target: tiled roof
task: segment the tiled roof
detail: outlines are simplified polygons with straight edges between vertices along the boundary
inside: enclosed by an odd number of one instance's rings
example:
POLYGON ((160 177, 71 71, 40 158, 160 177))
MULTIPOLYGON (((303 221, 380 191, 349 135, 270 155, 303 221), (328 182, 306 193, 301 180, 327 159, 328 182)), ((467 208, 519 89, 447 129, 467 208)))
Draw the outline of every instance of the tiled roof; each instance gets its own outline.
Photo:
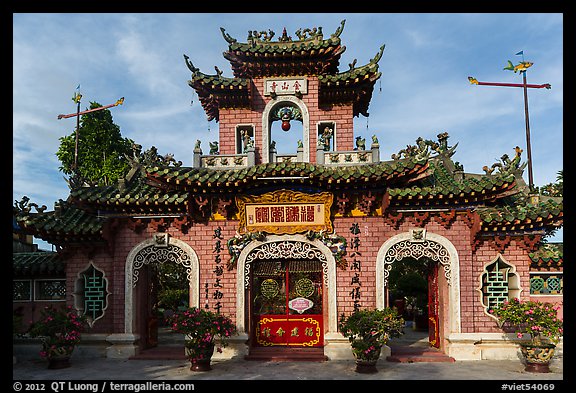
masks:
POLYGON ((232 189, 236 191, 249 188, 255 185, 262 186, 267 182, 272 183, 279 181, 286 183, 286 177, 294 179, 296 183, 319 186, 328 189, 333 189, 352 184, 357 185, 374 185, 379 183, 384 186, 406 182, 417 175, 426 171, 428 162, 415 159, 400 160, 368 164, 337 167, 330 167, 308 163, 297 162, 265 163, 242 169, 222 170, 203 168, 184 168, 156 167, 148 168, 148 177, 157 181, 162 184, 196 192, 208 189, 213 192, 228 192, 232 189))
POLYGON ((48 242, 58 245, 65 243, 70 243, 86 241, 96 241, 101 240, 102 231, 104 219, 99 217, 95 214, 65 202, 60 202, 55 210, 51 212, 40 212, 36 213, 24 212, 14 212, 19 226, 24 230, 48 242))
POLYGON ((476 209, 482 221, 482 231, 487 232, 509 231, 558 227, 563 221, 563 201, 550 198, 533 205, 529 203, 523 203, 519 202, 513 205, 507 206, 483 207, 476 209))
POLYGON ((393 160, 368 164, 355 164, 343 166, 330 166, 299 162, 265 163, 239 169, 224 169, 172 166, 154 161, 140 167, 139 176, 125 179, 116 185, 78 188, 71 191, 68 202, 59 201, 54 212, 45 212, 45 207, 39 207, 26 197, 14 207, 15 224, 25 233, 32 234, 56 245, 90 241, 103 241, 108 237, 106 217, 137 217, 146 220, 148 216, 162 215, 178 217, 191 217, 197 207, 193 202, 202 206, 206 196, 226 196, 282 188, 295 188, 314 192, 320 190, 358 194, 368 190, 382 195, 382 207, 384 211, 466 209, 475 211, 480 219, 479 233, 490 236, 496 233, 547 233, 563 225, 563 198, 539 196, 539 200, 529 197, 517 166, 510 166, 497 172, 492 171, 483 175, 464 173, 463 168, 449 159, 455 150, 446 143, 447 136, 442 134, 438 145, 431 144, 438 155, 430 158, 425 141, 419 140, 419 149, 403 149, 405 154, 392 155, 393 160), (32 206, 36 207, 38 213, 29 213, 32 206))
POLYGON ((128 183, 125 188, 121 189, 116 185, 100 187, 83 187, 71 191, 70 198, 85 205, 96 206, 101 209, 106 210, 130 213, 145 213, 151 211, 159 212, 174 211, 185 211, 185 202, 188 198, 188 192, 169 191, 149 185, 139 179, 134 179, 136 180, 128 183))
POLYGON ((37 252, 13 253, 13 274, 15 277, 28 276, 49 275, 54 276, 61 276, 65 275, 65 263, 56 252, 49 252, 39 251, 37 252))
POLYGON ((560 268, 563 264, 563 243, 546 243, 541 246, 537 251, 529 254, 531 261, 531 268, 537 269, 551 267, 560 268))
POLYGON ((216 69, 217 75, 208 75, 201 72, 190 61, 186 54, 184 57, 187 65, 191 72, 191 79, 188 83, 198 94, 199 100, 208 117, 209 121, 214 120, 219 121, 219 108, 249 108, 250 104, 250 89, 251 83, 249 79, 243 78, 233 78, 223 77, 218 69, 216 69))
POLYGON ((341 46, 340 35, 343 29, 345 21, 342 21, 337 31, 328 38, 323 38, 322 29, 301 29, 296 32, 298 39, 294 39, 284 31, 277 39, 273 40, 275 34, 271 31, 267 32, 250 32, 246 43, 239 42, 228 34, 221 28, 222 33, 229 45, 228 51, 224 52, 224 56, 231 64, 235 77, 250 78, 270 76, 301 75, 314 75, 337 72, 340 55, 345 51, 345 47, 341 46))
POLYGON ((373 88, 376 81, 380 78, 381 74, 378 70, 378 64, 384 49, 384 45, 376 55, 368 64, 356 68, 354 64, 349 64, 350 70, 336 74, 322 74, 317 76, 320 84, 319 89, 319 102, 321 105, 330 104, 336 104, 349 102, 353 102, 353 116, 363 115, 368 117, 368 107, 372 97, 373 88))
POLYGON ((414 204, 414 203, 427 205, 444 204, 452 203, 456 200, 461 199, 466 199, 469 203, 479 201, 492 199, 515 186, 515 178, 513 174, 509 173, 492 175, 493 176, 466 176, 459 182, 440 160, 431 160, 429 161, 431 175, 414 186, 391 188, 388 191, 393 205, 414 204))

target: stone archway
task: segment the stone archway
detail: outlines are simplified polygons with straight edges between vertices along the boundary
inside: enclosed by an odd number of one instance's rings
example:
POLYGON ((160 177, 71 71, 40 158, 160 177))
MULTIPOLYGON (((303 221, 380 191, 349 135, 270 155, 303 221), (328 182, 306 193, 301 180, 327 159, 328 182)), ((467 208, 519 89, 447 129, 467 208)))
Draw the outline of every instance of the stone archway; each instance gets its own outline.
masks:
POLYGON ((126 258, 125 271, 125 334, 132 334, 134 330, 136 313, 134 311, 135 300, 133 295, 134 289, 138 281, 139 273, 139 269, 148 264, 159 262, 172 262, 181 264, 186 268, 189 284, 189 305, 192 307, 199 307, 199 263, 198 258, 194 250, 186 243, 177 239, 169 238, 167 245, 159 246, 153 238, 142 242, 132 249, 126 258))
POLYGON ((309 115, 307 107, 303 101, 294 96, 284 96, 268 102, 264 109, 262 117, 262 163, 268 163, 270 158, 270 142, 271 130, 270 113, 276 108, 284 104, 289 104, 295 106, 300 110, 302 115, 303 135, 303 162, 310 162, 310 151, 309 140, 310 136, 309 115))
POLYGON ((381 247, 377 255, 376 276, 376 308, 385 308, 385 293, 389 272, 394 262, 406 257, 411 257, 417 259, 424 257, 433 260, 443 267, 445 277, 449 286, 448 297, 448 309, 446 313, 448 320, 448 333, 461 333, 459 267, 459 260, 457 251, 453 244, 445 237, 419 229, 399 234, 387 240, 381 247), (418 232, 418 236, 413 235, 418 232))
POLYGON ((238 257, 236 286, 237 294, 236 315, 237 327, 240 334, 247 337, 245 323, 246 319, 245 310, 246 301, 245 297, 246 293, 245 289, 249 282, 250 265, 254 259, 265 255, 278 257, 283 256, 310 258, 316 258, 320 260, 323 266, 324 276, 324 283, 328 291, 327 296, 328 303, 327 316, 328 320, 325 338, 329 338, 330 333, 335 334, 337 330, 336 289, 336 262, 330 249, 319 240, 309 240, 303 235, 268 235, 265 241, 253 241, 244 248, 238 257))

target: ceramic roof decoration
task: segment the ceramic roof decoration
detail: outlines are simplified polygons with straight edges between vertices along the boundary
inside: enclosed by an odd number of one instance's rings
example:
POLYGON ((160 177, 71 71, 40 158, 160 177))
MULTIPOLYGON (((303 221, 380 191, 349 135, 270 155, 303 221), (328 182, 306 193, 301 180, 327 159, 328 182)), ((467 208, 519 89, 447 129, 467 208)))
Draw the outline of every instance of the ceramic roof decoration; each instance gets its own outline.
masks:
POLYGON ((279 188, 294 186, 309 190, 357 193, 369 190, 380 195, 382 214, 422 209, 466 209, 476 211, 481 221, 480 233, 552 231, 563 224, 563 202, 561 197, 542 197, 535 205, 526 198, 526 186, 521 177, 522 164, 518 161, 510 167, 487 174, 464 173, 460 165, 450 160, 455 148, 446 144, 447 135, 439 134, 439 144, 419 138, 415 146, 409 146, 389 161, 334 167, 301 162, 259 164, 241 169, 216 169, 175 166, 157 159, 146 164, 135 161, 132 176, 121 179, 116 185, 83 187, 72 189, 68 200, 56 203, 54 212, 46 212, 46 206, 39 207, 26 198, 15 204, 15 216, 20 227, 41 238, 59 243, 104 240, 105 222, 114 217, 129 217, 159 214, 172 214, 178 217, 189 215, 196 198, 219 196, 249 192, 256 187, 279 188), (38 210, 35 214, 30 210, 33 206, 38 210))
POLYGON ((258 78, 303 75, 317 76, 319 83, 319 102, 322 106, 353 102, 353 116, 368 115, 368 108, 372 95, 374 85, 381 75, 377 67, 385 46, 381 46, 379 51, 366 65, 356 67, 356 59, 348 65, 349 69, 340 73, 338 68, 340 56, 345 51, 345 47, 341 45, 340 36, 344 27, 345 19, 340 26, 329 38, 324 38, 321 27, 300 29, 295 32, 297 39, 293 39, 285 30, 276 40, 274 31, 249 31, 247 43, 240 43, 221 28, 222 33, 230 48, 222 55, 230 62, 234 78, 224 77, 223 72, 215 66, 216 74, 205 74, 195 67, 188 56, 184 55, 185 62, 191 73, 191 79, 188 83, 198 94, 199 100, 207 115, 208 121, 219 120, 219 109, 224 108, 249 108, 257 95, 252 80, 258 78))

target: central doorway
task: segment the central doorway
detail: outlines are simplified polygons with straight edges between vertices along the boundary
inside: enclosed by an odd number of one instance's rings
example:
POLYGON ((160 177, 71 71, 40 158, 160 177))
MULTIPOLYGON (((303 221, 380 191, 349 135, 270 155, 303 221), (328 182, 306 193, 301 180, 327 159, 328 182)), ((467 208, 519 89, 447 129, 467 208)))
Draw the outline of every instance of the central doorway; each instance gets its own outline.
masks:
POLYGON ((250 292, 250 349, 249 358, 268 357, 309 360, 325 360, 323 355, 324 337, 324 289, 323 270, 321 261, 314 259, 278 259, 276 260, 256 260, 252 265, 250 292))

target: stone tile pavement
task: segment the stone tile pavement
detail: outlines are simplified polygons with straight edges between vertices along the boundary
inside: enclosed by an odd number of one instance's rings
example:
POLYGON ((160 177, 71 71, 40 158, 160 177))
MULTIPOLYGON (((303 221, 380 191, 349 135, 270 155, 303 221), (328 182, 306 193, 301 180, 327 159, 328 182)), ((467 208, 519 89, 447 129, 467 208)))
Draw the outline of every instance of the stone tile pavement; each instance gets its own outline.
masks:
POLYGON ((563 362, 561 358, 552 360, 551 373, 528 373, 520 361, 502 360, 458 361, 454 363, 430 362, 404 363, 390 362, 380 358, 377 366, 378 372, 374 374, 362 374, 355 372, 354 360, 336 360, 321 362, 265 361, 249 361, 242 359, 212 360, 212 370, 204 372, 190 371, 190 364, 185 360, 140 360, 72 358, 72 367, 56 370, 47 369, 45 360, 23 360, 13 364, 13 381, 46 380, 104 380, 108 381, 191 380, 232 380, 236 381, 261 380, 419 380, 457 380, 464 381, 481 380, 504 381, 511 383, 519 383, 523 381, 563 381, 563 362))

